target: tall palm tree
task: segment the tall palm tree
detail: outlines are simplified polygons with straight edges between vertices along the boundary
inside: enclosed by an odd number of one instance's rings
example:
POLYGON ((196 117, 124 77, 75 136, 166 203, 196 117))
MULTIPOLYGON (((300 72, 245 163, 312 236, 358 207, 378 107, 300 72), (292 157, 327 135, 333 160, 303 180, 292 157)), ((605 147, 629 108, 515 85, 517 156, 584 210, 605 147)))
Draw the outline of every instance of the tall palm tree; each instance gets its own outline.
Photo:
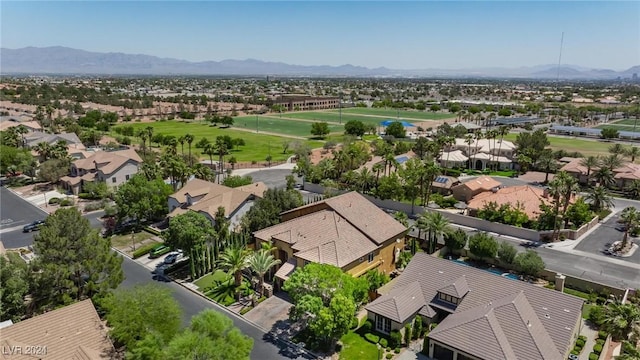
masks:
POLYGON ((471 166, 471 144, 473 143, 474 139, 473 135, 471 134, 467 134, 465 137, 464 142, 467 144, 468 148, 467 154, 466 154, 469 159, 468 163, 468 167, 470 170, 471 166))
POLYGON ((592 207, 594 211, 599 212, 605 209, 609 209, 614 206, 612 198, 606 188, 602 186, 596 186, 590 190, 586 196, 586 200, 590 202, 592 207))
POLYGON ((21 124, 16 127, 11 128, 21 139, 20 146, 23 147, 26 145, 25 138, 24 140, 24 135, 28 133, 29 131, 27 127, 21 124))
POLYGON ((605 309, 602 327, 610 333, 615 340, 628 340, 640 332, 640 309, 637 305, 630 303, 623 304, 616 302, 608 305, 605 309))
POLYGON ((596 156, 589 156, 580 160, 580 165, 586 167, 587 169, 587 173, 586 175, 587 179, 587 183, 591 183, 590 182, 591 171, 600 166, 601 162, 600 158, 596 156))
POLYGON ((608 152, 611 154, 616 155, 621 155, 625 154, 626 150, 623 145, 619 143, 615 143, 608 148, 608 152))
MULTIPOLYGON (((475 143, 474 159, 475 161, 475 156, 477 155, 479 146, 479 140, 483 139, 485 137, 483 133, 480 131, 476 131, 474 135, 475 143)), ((473 164, 472 167, 473 169, 475 166, 475 164, 473 164)))
POLYGON ((451 146, 456 143, 455 142, 456 138, 453 136, 446 136, 443 141, 443 145, 447 148, 447 154, 446 165, 444 168, 445 175, 447 174, 447 170, 449 167, 449 158, 451 150, 451 146))
POLYGON ((249 262, 250 252, 242 247, 229 246, 220 254, 220 258, 218 261, 219 266, 225 269, 234 276, 234 282, 238 296, 239 294, 239 288, 242 283, 242 271, 249 266, 249 262))
POLYGON ((376 179, 369 169, 365 167, 359 172, 358 179, 357 181, 362 192, 366 193, 370 190, 373 185, 377 180, 376 179))
POLYGON ((613 186, 615 183, 615 176, 612 170, 608 167, 603 167, 595 171, 595 172, 593 176, 599 185, 607 188, 613 186))
MULTIPOLYGON (((379 179, 380 174, 383 170, 383 163, 381 162, 373 165, 372 169, 375 174, 375 182, 377 183, 379 179)), ((364 171, 366 168, 362 170, 364 171)))
POLYGON ((640 180, 633 180, 625 189, 627 194, 633 199, 640 199, 640 180))
POLYGON ((629 233, 631 233, 637 228, 640 223, 640 213, 634 206, 629 206, 622 211, 620 215, 620 219, 625 226, 625 229, 621 246, 623 250, 627 247, 628 243, 628 239, 629 233))
POLYGON ((179 142, 181 146, 181 154, 184 155, 184 144, 186 141, 186 140, 184 136, 180 136, 177 140, 177 142, 179 142))
POLYGON ((556 159, 549 153, 544 153, 544 155, 539 158, 536 165, 545 172, 545 178, 544 182, 545 184, 549 181, 548 180, 549 173, 555 171, 558 167, 558 165, 556 159))
POLYGON ((137 134, 140 138, 142 142, 142 150, 144 155, 146 156, 146 141, 149 140, 149 136, 147 131, 143 129, 141 129, 137 134))
POLYGON ((580 190, 576 179, 564 171, 560 171, 549 184, 549 192, 553 198, 554 224, 552 239, 557 239, 560 229, 560 220, 566 218, 565 216, 567 209, 574 194, 580 190))
POLYGON ((611 154, 611 155, 604 157, 601 159, 601 163, 603 167, 606 167, 613 171, 615 169, 621 167, 623 162, 621 157, 617 154, 611 154))
MULTIPOLYGON (((509 127, 503 125, 498 128, 497 133, 500 137, 499 145, 498 150, 498 156, 501 156, 501 149, 504 137, 506 135, 509 133, 509 127)), ((497 163, 496 166, 498 166, 497 163)))
POLYGON ((204 148, 203 151, 203 153, 209 156, 210 160, 210 166, 213 167, 213 165, 212 156, 216 154, 215 146, 211 143, 207 143, 204 148))
POLYGON ((624 154, 629 157, 630 157, 632 163, 635 162, 636 157, 640 156, 640 147, 634 146, 632 146, 626 149, 624 154))
POLYGON ((215 143, 214 145, 216 154, 219 156, 220 171, 219 173, 220 175, 218 180, 220 183, 220 177, 223 176, 224 172, 224 156, 228 154, 228 149, 225 141, 221 138, 217 138, 215 143))
POLYGON ((417 228, 428 233, 428 253, 434 253, 436 245, 438 239, 448 233, 451 229, 449 225, 449 221, 439 212, 424 212, 419 218, 416 224, 417 228))
POLYGON ((195 139, 196 138, 192 135, 188 133, 184 135, 184 138, 188 145, 188 152, 190 164, 190 166, 193 166, 193 160, 191 156, 191 148, 192 144, 195 139))
POLYGON ((45 142, 39 142, 34 148, 34 149, 42 159, 44 161, 46 161, 51 158, 52 147, 49 143, 45 142))
POLYGON ((259 284, 260 294, 261 298, 264 294, 264 277, 266 273, 270 271, 270 269, 282 262, 278 259, 275 259, 274 255, 270 251, 266 251, 262 249, 253 253, 248 259, 248 265, 252 270, 258 274, 260 282, 259 284))

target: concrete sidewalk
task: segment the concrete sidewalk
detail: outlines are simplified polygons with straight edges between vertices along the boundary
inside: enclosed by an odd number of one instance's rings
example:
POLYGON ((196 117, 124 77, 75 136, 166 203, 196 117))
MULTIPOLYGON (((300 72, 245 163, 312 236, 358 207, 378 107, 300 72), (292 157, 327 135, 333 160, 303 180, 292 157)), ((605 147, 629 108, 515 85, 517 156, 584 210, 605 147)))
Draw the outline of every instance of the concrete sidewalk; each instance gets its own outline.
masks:
POLYGON ((241 169, 237 169, 232 171, 232 175, 235 175, 242 176, 250 174, 256 172, 268 170, 291 170, 295 168, 296 164, 288 162, 289 163, 286 163, 275 166, 263 168, 255 168, 241 169))

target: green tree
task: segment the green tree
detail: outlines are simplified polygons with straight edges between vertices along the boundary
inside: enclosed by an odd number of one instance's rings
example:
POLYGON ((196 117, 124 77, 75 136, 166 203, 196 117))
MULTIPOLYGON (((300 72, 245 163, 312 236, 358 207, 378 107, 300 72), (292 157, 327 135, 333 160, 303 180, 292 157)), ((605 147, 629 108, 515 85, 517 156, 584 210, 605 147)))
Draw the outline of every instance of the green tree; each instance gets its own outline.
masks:
POLYGON ((234 276, 234 282, 236 289, 236 295, 239 296, 239 288, 242 283, 242 271, 249 267, 250 252, 245 248, 238 246, 229 246, 220 254, 220 258, 218 261, 219 266, 227 270, 227 272, 234 276))
POLYGON ((5 174, 10 174, 15 175, 19 172, 25 173, 35 167, 35 160, 29 151, 25 149, 21 149, 11 146, 7 146, 0 144, 0 173, 5 174))
POLYGON ((454 253, 462 249, 466 246, 468 240, 468 236, 464 230, 460 229, 455 230, 450 232, 445 235, 445 245, 448 249, 454 253))
POLYGON ((386 127, 385 132, 385 134, 389 136, 393 136, 395 138, 404 138, 406 135, 406 131, 402 123, 398 121, 394 121, 386 127))
POLYGON ((11 320, 15 322, 19 321, 26 313, 26 308, 25 297, 29 292, 29 273, 27 264, 16 254, 13 256, 0 256, 0 285, 0 299, 2 306, 0 306, 0 321, 11 320))
POLYGON ((607 189, 601 186, 596 186, 588 192, 586 196, 586 200, 589 201, 594 211, 599 212, 605 209, 609 209, 614 206, 612 198, 607 189))
POLYGON ((192 318, 190 327, 186 330, 173 338, 165 350, 164 358, 169 359, 214 359, 237 360, 249 360, 254 340, 244 335, 237 328, 233 327, 232 320, 218 312, 207 308, 192 318))
POLYGON ((369 291, 375 291, 390 281, 390 279, 388 275, 376 269, 372 269, 365 274, 365 278, 368 284, 369 291))
POLYGON ((251 184, 253 181, 252 177, 248 175, 244 176, 237 175, 233 175, 225 178, 222 183, 224 185, 232 188, 236 188, 237 187, 251 184))
POLYGON ((280 213, 293 209, 302 205, 302 198, 299 192, 293 190, 277 189, 268 189, 264 194, 263 198, 257 199, 253 206, 243 217, 241 221, 242 227, 245 232, 251 233, 256 231, 280 223, 280 213))
POLYGON ((431 211, 429 212, 425 212, 421 214, 416 223, 416 227, 422 231, 427 232, 428 236, 427 238, 429 253, 434 253, 438 239, 449 233, 451 229, 449 222, 440 212, 431 211))
POLYGON ((640 147, 636 146, 632 146, 630 147, 629 147, 625 150, 624 155, 630 158, 632 163, 635 162, 635 159, 640 156, 640 147))
POLYGON ((497 253, 499 260, 505 264, 509 265, 513 263, 516 256, 517 252, 516 248, 511 244, 507 242, 501 242, 498 247, 497 253))
POLYGON ((88 220, 75 208, 62 208, 51 214, 46 220, 45 224, 34 238, 34 250, 38 255, 32 263, 35 273, 34 300, 37 308, 54 307, 69 303, 73 300, 79 300, 96 295, 101 295, 118 286, 123 281, 122 258, 111 250, 110 240, 101 237, 97 230, 92 229, 88 220))
POLYGON ((593 211, 591 211, 591 206, 584 201, 584 198, 580 198, 569 206, 564 216, 565 222, 567 225, 570 221, 572 223, 574 228, 577 228, 588 222, 593 219, 594 215, 593 211))
POLYGON ((264 278, 265 274, 271 270, 274 266, 281 264, 281 260, 275 258, 270 250, 261 249, 251 254, 248 260, 248 265, 254 272, 258 274, 260 282, 259 284, 260 294, 262 297, 264 294, 264 278))
POLYGON ((115 194, 115 200, 118 210, 118 219, 137 219, 138 221, 147 220, 156 220, 167 214, 168 210, 167 203, 168 196, 172 194, 172 188, 159 178, 148 180, 143 174, 136 174, 125 183, 119 186, 115 194))
POLYGON ((313 122, 311 126, 311 134, 317 137, 322 139, 323 138, 330 133, 329 125, 325 122, 313 122))
POLYGON ((619 132, 617 129, 613 128, 605 128, 601 130, 601 138, 606 139, 615 139, 619 138, 619 132))
POLYGON ((191 254, 192 251, 204 244, 213 233, 213 227, 209 219, 200 213, 193 211, 189 211, 169 219, 169 226, 167 230, 163 235, 165 244, 175 249, 181 249, 187 254, 191 254))
POLYGON ((514 259, 514 263, 519 271, 525 274, 533 277, 537 277, 540 272, 545 269, 545 264, 541 257, 533 250, 527 250, 527 251, 517 254, 514 259))
POLYGON ((364 135, 365 131, 366 130, 365 125, 362 121, 356 120, 352 120, 347 122, 344 126, 345 130, 345 134, 354 136, 358 137, 362 137, 364 135))
POLYGON ((539 129, 532 132, 522 132, 518 134, 515 141, 518 151, 524 153, 531 159, 532 163, 536 163, 546 147, 550 145, 550 143, 544 130, 543 129, 539 129))
POLYGON ((640 225, 640 212, 634 206, 629 206, 622 210, 620 215, 620 219, 624 225, 624 229, 625 229, 621 246, 622 249, 626 249, 628 242, 629 234, 634 232, 636 228, 640 225))
POLYGON ((480 232, 473 235, 469 238, 469 248, 472 254, 480 258, 487 259, 493 259, 497 256, 498 244, 494 238, 490 235, 484 232, 480 232))
POLYGON ((83 183, 83 192, 89 194, 90 198, 97 199, 104 199, 110 195, 110 190, 106 183, 101 181, 96 181, 92 182, 87 182, 83 183))
POLYGON ((589 180, 592 174, 592 170, 598 167, 599 167, 601 162, 599 157, 595 156, 589 156, 584 158, 580 161, 580 165, 586 167, 587 169, 587 182, 589 182, 589 180))
POLYGON ((640 329, 640 309, 638 305, 629 303, 623 304, 615 302, 616 303, 610 303, 605 309, 602 327, 612 335, 613 339, 617 341, 624 340, 628 340, 634 336, 638 336, 640 329))
POLYGON ((138 343, 149 335, 156 336, 161 340, 161 344, 166 344, 178 333, 181 323, 181 308, 172 295, 170 289, 153 284, 117 290, 107 296, 98 303, 106 313, 105 317, 110 329, 110 336, 119 344, 130 350, 136 348, 138 343))
POLYGON ((54 184, 59 182, 60 178, 68 174, 69 173, 70 161, 67 159, 62 160, 60 159, 51 159, 42 163, 39 168, 38 176, 41 180, 49 182, 54 184))

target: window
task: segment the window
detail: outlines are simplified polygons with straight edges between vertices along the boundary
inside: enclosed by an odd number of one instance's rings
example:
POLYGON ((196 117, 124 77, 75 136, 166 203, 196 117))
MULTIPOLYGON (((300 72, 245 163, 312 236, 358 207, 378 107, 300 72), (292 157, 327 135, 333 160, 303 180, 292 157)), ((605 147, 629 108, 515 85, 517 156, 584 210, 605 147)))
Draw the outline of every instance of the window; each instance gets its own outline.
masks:
POLYGON ((130 179, 130 175, 127 174, 125 177, 127 181, 128 180, 130 179))
POLYGON ((390 333, 391 329, 391 321, 390 319, 376 314, 376 330, 377 330, 384 333, 390 333))
POLYGON ((374 253, 372 252, 368 254, 368 262, 370 263, 374 261, 374 253))
POLYGON ((113 177, 112 179, 112 183, 116 183, 116 177, 113 177))
POLYGON ((459 299, 456 297, 442 293, 439 293, 439 299, 452 304, 457 304, 459 303, 459 299))

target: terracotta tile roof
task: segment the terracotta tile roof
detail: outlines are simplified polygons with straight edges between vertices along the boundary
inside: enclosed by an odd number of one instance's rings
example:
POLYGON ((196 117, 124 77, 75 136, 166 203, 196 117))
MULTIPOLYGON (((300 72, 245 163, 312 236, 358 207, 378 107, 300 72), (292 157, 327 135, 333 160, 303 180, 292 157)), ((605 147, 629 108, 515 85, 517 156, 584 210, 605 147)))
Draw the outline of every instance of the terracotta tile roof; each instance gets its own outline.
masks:
POLYGON ((254 233, 256 238, 266 241, 276 239, 290 244, 296 257, 312 262, 335 265, 341 268, 367 255, 377 249, 378 245, 334 210, 325 209, 272 226, 254 233))
POLYGON ((488 176, 481 176, 466 182, 457 186, 462 186, 466 187, 472 191, 480 190, 489 191, 494 188, 501 186, 502 184, 496 180, 488 176))
POLYGON ((618 179, 635 180, 640 179, 640 165, 632 163, 626 163, 620 167, 613 170, 615 174, 614 178, 618 179))
POLYGON ((192 179, 183 187, 175 193, 169 196, 185 206, 174 209, 171 214, 176 214, 183 213, 185 209, 190 209, 194 211, 200 211, 208 214, 213 218, 219 206, 225 207, 225 216, 230 216, 233 212, 253 195, 261 197, 266 189, 265 184, 260 182, 236 188, 232 188, 222 185, 199 179, 192 179), (187 197, 199 199, 189 206, 187 203, 187 197))
POLYGON ((47 351, 46 355, 37 357, 14 355, 10 355, 7 350, 0 353, 0 359, 32 359, 37 358, 45 360, 54 360, 109 359, 108 354, 113 351, 113 346, 108 338, 107 333, 90 299, 79 302, 26 320, 1 329, 2 338, 0 343, 4 350, 15 344, 25 349, 27 345, 31 346, 35 345, 46 347, 47 351))
POLYGON ((399 235, 407 230, 405 227, 360 194, 354 191, 344 194, 288 211, 282 214, 294 212, 299 209, 314 207, 320 204, 324 204, 333 210, 366 235, 377 244, 381 244, 391 238, 399 235))
POLYGON ((468 209, 480 210, 493 201, 499 206, 503 204, 509 204, 512 206, 520 206, 530 219, 535 218, 540 214, 540 202, 550 204, 552 199, 545 197, 545 192, 542 188, 526 185, 516 186, 501 188, 494 192, 483 192, 473 197, 468 203, 468 209))
MULTIPOLYGON (((582 159, 580 158, 574 158, 566 164, 560 168, 560 171, 565 171, 571 173, 576 173, 586 175, 588 171, 587 167, 581 165, 582 159)), ((592 168, 591 170, 592 174, 598 168, 592 168)))
MULTIPOLYGON (((391 318, 403 313, 408 313, 415 308, 434 304, 438 290, 464 276, 468 285, 469 290, 453 311, 430 335, 435 339, 446 340, 448 345, 456 348, 469 350, 470 354, 486 359, 561 359, 560 354, 566 353, 572 344, 573 328, 580 318, 583 301, 578 298, 556 291, 499 276, 480 269, 461 265, 452 261, 436 258, 424 253, 417 253, 400 276, 394 280, 394 287, 386 294, 364 307, 369 311, 391 318), (420 285, 423 295, 423 300, 415 299, 419 304, 408 302, 395 302, 397 307, 406 307, 407 309, 378 308, 378 303, 403 293, 406 286, 413 284, 417 281, 420 285)), ((402 323, 410 318, 400 318, 402 323)))

